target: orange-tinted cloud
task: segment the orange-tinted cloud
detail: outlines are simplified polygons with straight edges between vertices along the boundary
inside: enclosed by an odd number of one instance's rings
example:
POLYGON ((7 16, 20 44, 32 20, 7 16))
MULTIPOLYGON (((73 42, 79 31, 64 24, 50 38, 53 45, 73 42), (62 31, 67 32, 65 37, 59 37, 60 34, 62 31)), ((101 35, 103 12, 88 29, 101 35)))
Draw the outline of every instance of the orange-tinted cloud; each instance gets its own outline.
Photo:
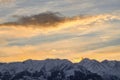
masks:
MULTIPOLYGON (((108 59, 115 59, 119 60, 118 55, 119 57, 119 50, 115 50, 118 51, 118 52, 113 51, 109 51, 112 52, 109 54, 105 54, 110 52, 108 51, 118 48, 119 46, 114 47, 107 49, 105 48, 109 46, 109 45, 102 48, 103 49, 99 50, 100 43, 104 43, 108 42, 112 43, 111 39, 112 40, 118 38, 119 32, 119 27, 116 26, 120 25, 116 23, 114 24, 110 23, 106 23, 113 20, 120 20, 119 16, 114 15, 110 14, 105 14, 89 16, 83 16, 67 17, 63 17, 56 15, 53 13, 43 13, 42 14, 25 17, 20 17, 17 22, 11 23, 13 22, 5 23, 0 25, 0 43, 2 43, 0 53, 0 61, 4 61, 2 62, 9 61, 7 62, 14 61, 19 61, 31 58, 32 59, 37 59, 56 58, 64 58, 74 61, 72 62, 76 62, 82 59, 82 57, 85 58, 85 57, 99 60, 108 59), (66 34, 68 31, 68 34, 73 36, 73 37, 65 39, 61 39, 59 40, 55 38, 59 38, 58 34, 61 35, 66 34), (52 36, 55 40, 51 41, 51 39, 52 38, 47 38, 45 39, 50 39, 50 41, 46 42, 44 40, 44 36, 46 36, 47 34, 48 36, 46 37, 52 37, 50 35, 54 35, 52 36), (34 36, 38 36, 37 44, 34 44, 34 36), (9 45, 9 43, 18 43, 18 45, 9 45), (24 44, 21 47, 19 44, 21 39, 22 41, 20 42, 24 44), (41 39, 43 41, 41 45, 40 43, 41 39), (94 47, 98 46, 98 48, 93 49, 94 47), (30 41, 32 42, 28 43, 26 43, 30 41), (45 15, 46 16, 41 16, 41 15, 45 15), (24 22, 24 18, 26 19, 24 22), (75 34, 75 36, 73 35, 71 34, 75 34), (91 44, 95 44, 94 46, 91 44), (16 40, 13 39, 15 38, 16 40), (24 40, 27 39, 29 40, 24 40)), ((114 45, 110 45, 111 46, 116 46, 114 45)))
POLYGON ((1 26, 17 27, 18 25, 18 29, 20 27, 24 27, 28 28, 26 27, 39 28, 46 28, 50 27, 48 28, 53 27, 53 28, 56 27, 54 28, 58 27, 62 27, 64 24, 64 26, 68 26, 71 27, 69 26, 80 25, 88 25, 94 23, 98 23, 114 19, 120 19, 120 17, 115 15, 106 14, 96 15, 89 15, 91 16, 87 15, 87 16, 85 15, 81 16, 77 15, 79 16, 67 17, 61 16, 61 14, 57 12, 53 13, 54 12, 44 12, 46 13, 41 13, 37 15, 27 16, 13 16, 18 18, 18 20, 14 22, 7 22, 0 25, 1 26))
POLYGON ((80 32, 81 31, 87 30, 93 26, 89 26, 89 25, 98 23, 101 24, 105 22, 106 21, 113 20, 115 19, 120 20, 120 17, 115 15, 105 14, 101 15, 85 16, 80 16, 68 17, 60 16, 60 14, 58 13, 47 12, 43 13, 36 15, 31 16, 19 17, 17 21, 15 22, 9 22, 1 24, 0 23, 0 28, 1 30, 0 35, 12 36, 17 37, 30 37, 35 36, 41 34, 46 34, 50 32, 59 32, 57 31, 71 28, 78 28, 80 32))

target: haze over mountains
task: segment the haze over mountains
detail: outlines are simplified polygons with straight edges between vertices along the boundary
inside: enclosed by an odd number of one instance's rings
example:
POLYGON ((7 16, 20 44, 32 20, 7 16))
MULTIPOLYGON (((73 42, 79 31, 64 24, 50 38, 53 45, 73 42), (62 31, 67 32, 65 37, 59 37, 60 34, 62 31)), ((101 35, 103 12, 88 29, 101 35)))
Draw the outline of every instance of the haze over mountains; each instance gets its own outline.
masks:
POLYGON ((55 59, 37 60, 27 60, 23 62, 3 63, 1 63, 0 66, 0 80, 120 80, 120 61, 109 61, 105 60, 101 62, 95 61, 97 60, 91 60, 86 58, 81 61, 82 62, 77 63, 73 63, 66 59, 63 60, 59 59, 55 59))

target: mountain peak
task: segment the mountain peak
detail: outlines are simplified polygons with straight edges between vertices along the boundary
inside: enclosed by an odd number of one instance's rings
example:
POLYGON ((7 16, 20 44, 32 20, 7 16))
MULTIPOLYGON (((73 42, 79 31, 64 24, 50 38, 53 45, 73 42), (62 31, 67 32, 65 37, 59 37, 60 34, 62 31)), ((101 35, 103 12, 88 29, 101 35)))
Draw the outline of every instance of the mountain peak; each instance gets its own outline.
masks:
POLYGON ((98 63, 100 62, 94 59, 84 58, 83 60, 78 63, 98 63))
MULTIPOLYGON (((34 77, 30 75, 34 75, 40 78, 41 74, 43 76, 49 77, 48 76, 60 74, 56 77, 58 77, 64 74, 64 76, 68 77, 71 76, 75 76, 76 74, 80 76, 91 75, 92 75, 92 77, 94 72, 94 76, 99 75, 100 76, 104 78, 108 77, 108 78, 104 80, 120 80, 116 78, 120 78, 119 75, 120 77, 120 61, 110 61, 106 60, 102 62, 101 62, 91 59, 86 58, 84 59, 80 62, 75 64, 66 59, 53 59, 39 60, 35 60, 29 59, 23 62, 14 62, 6 64, 4 64, 0 65, 0 80, 5 80, 3 79, 2 79, 5 74, 7 73, 7 76, 9 73, 9 76, 16 75, 18 78, 18 75, 27 76, 30 78, 27 80, 37 80, 32 78, 34 78, 34 77), (109 79, 114 76, 115 79, 109 79)), ((14 79, 17 80, 25 80, 21 78, 22 79, 14 79)), ((60 80, 58 79, 51 79, 54 80, 60 80)), ((45 79, 41 79, 39 80, 43 80, 45 79)), ((50 79, 46 79, 44 80, 48 80, 50 79)), ((63 80, 67 80, 69 79, 65 79, 63 80)), ((64 79, 59 79, 62 80, 64 79)), ((38 80, 38 78, 36 79, 38 80)), ((8 80, 7 78, 6 80, 8 80)), ((97 80, 99 80, 98 78, 97 80)), ((102 80, 101 78, 100 80, 102 80)))

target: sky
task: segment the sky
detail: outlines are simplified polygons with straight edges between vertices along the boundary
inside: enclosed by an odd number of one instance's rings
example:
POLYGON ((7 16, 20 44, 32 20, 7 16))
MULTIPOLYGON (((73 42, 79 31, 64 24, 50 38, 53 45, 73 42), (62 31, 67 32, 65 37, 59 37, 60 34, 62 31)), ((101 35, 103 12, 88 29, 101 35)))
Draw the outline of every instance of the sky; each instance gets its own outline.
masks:
POLYGON ((21 61, 29 59, 39 60, 48 59, 46 58, 54 59, 58 58, 63 59, 68 59, 72 61, 73 62, 78 62, 84 58, 86 58, 95 59, 100 61, 105 60, 120 60, 120 0, 67 0, 0 0, 0 62, 6 62, 21 61))

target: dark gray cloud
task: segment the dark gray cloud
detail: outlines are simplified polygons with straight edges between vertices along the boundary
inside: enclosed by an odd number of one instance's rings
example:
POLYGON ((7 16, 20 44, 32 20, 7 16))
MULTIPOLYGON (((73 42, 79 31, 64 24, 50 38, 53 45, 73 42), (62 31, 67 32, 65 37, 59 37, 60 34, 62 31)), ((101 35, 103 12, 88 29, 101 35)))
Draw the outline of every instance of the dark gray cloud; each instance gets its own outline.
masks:
POLYGON ((43 12, 45 13, 41 13, 37 15, 25 16, 18 16, 14 15, 13 17, 17 18, 18 20, 14 22, 9 22, 1 24, 2 25, 22 25, 26 26, 30 25, 34 25, 47 26, 52 26, 57 25, 57 24, 62 22, 65 21, 65 17, 61 16, 60 13, 56 12, 43 12))
MULTIPOLYGON (((60 24, 62 23, 73 22, 78 22, 75 24, 79 25, 77 24, 82 25, 87 25, 95 23, 98 21, 100 22, 101 21, 107 21, 113 19, 117 19, 117 16, 119 20, 119 17, 118 16, 110 15, 111 14, 107 14, 101 15, 103 14, 99 15, 78 15, 70 17, 63 16, 63 15, 58 12, 53 12, 47 11, 47 12, 36 14, 38 15, 23 16, 13 15, 13 17, 17 19, 16 21, 12 22, 7 22, 0 24, 0 26, 10 26, 8 27, 12 26, 17 27, 21 26, 26 27, 38 28, 45 27, 43 28, 50 27, 58 27, 58 26, 60 27, 59 23, 60 24), (79 19, 79 23, 78 21, 79 19)), ((62 27, 64 26, 60 26, 62 27)))
POLYGON ((5 20, 4 22, 8 21, 12 21, 11 16, 12 15, 28 15, 35 14, 47 11, 54 11, 59 12, 65 15, 70 16, 78 15, 79 13, 84 14, 93 14, 91 15, 98 14, 102 14, 115 12, 120 10, 119 9, 120 5, 119 6, 120 0, 106 0, 102 1, 94 0, 91 1, 87 0, 61 0, 63 1, 59 0, 0 0, 0 4, 1 2, 3 5, 3 6, 0 10, 1 11, 0 14, 4 14, 0 16, 1 19, 4 15, 5 20), (5 5, 2 3, 7 3, 7 5, 5 5), (11 11, 8 12, 9 8, 11 11), (11 4, 12 2, 12 6, 11 4))
MULTIPOLYGON (((71 21, 77 20, 80 19, 78 20, 83 20, 87 18, 91 18, 89 17, 93 18, 91 17, 96 17, 96 15, 92 16, 88 15, 90 16, 86 15, 78 15, 71 17, 67 17, 62 15, 61 13, 57 12, 52 12, 49 11, 35 15, 25 16, 21 16, 13 15, 13 17, 17 19, 16 21, 12 22, 7 22, 0 24, 0 26, 4 25, 9 26, 16 26, 31 27, 35 27, 33 28, 38 27, 45 27, 43 28, 48 27, 57 27, 58 24, 59 26, 59 24, 71 21)), ((90 23, 92 23, 91 20, 90 23)), ((93 22, 94 24, 94 21, 93 22)))

